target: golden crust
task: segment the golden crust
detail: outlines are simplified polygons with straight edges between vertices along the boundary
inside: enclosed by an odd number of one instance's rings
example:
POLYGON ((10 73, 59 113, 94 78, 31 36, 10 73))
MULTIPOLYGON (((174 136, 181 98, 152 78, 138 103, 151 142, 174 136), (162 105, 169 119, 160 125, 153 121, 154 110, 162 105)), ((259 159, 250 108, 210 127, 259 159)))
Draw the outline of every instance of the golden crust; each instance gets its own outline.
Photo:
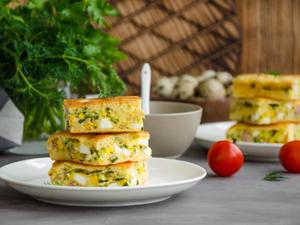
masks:
POLYGON ((124 103, 137 104, 141 104, 141 98, 138 96, 116 96, 118 97, 105 98, 87 99, 64 99, 64 106, 68 108, 69 107, 84 107, 92 105, 106 104, 115 103, 124 103))
POLYGON ((247 101, 260 104, 278 103, 287 103, 296 104, 300 104, 300 100, 281 100, 270 98, 258 96, 258 97, 247 98, 243 97, 239 98, 233 98, 232 97, 231 102, 234 103, 241 101, 247 101))
POLYGON ((295 78, 293 77, 298 77, 300 80, 300 74, 287 74, 275 76, 271 74, 265 73, 249 73, 247 74, 238 74, 237 77, 242 76, 246 77, 247 76, 268 76, 274 78, 279 78, 290 77, 295 78))
MULTIPOLYGON (((241 126, 254 128, 261 129, 270 129, 274 128, 278 129, 280 128, 284 128, 292 123, 288 122, 282 122, 274 124, 264 124, 260 125, 247 123, 239 122, 241 123, 238 123, 230 127, 229 129, 232 130, 236 127, 241 127, 241 126)), ((292 124, 294 124, 293 122, 292 124)), ((295 124, 297 124, 296 122, 295 124)), ((299 124, 300 126, 300 123, 299 124)))
POLYGON ((87 165, 85 164, 72 162, 70 161, 55 161, 52 166, 52 170, 54 170, 58 171, 61 167, 65 167, 66 166, 75 168, 79 169, 83 169, 88 171, 101 170, 107 167, 114 168, 122 168, 124 169, 129 168, 133 166, 135 162, 127 162, 115 164, 113 164, 105 166, 87 165))
POLYGON ((287 74, 275 76, 270 74, 258 73, 253 73, 251 74, 241 74, 236 76, 235 81, 239 82, 240 81, 256 80, 259 79, 259 80, 272 81, 282 80, 287 81, 292 81, 292 83, 295 79, 299 79, 300 81, 300 75, 298 74, 287 74))
MULTIPOLYGON (((292 87, 294 83, 299 81, 300 80, 300 76, 298 75, 293 75, 295 76, 290 75, 286 75, 276 76, 268 74, 243 74, 245 75, 240 75, 235 78, 233 82, 233 88, 238 87, 242 85, 250 85, 255 84, 264 85, 268 85, 273 88, 277 90, 287 86, 292 88, 294 87, 292 87)), ((261 96, 259 97, 263 97, 265 96, 261 96)))
POLYGON ((114 137, 134 137, 149 138, 150 135, 149 132, 143 131, 138 132, 118 133, 105 133, 101 134, 93 133, 71 133, 67 131, 59 131, 54 134, 48 139, 48 143, 54 138, 63 136, 72 138, 89 140, 91 142, 97 142, 107 138, 114 137))
POLYGON ((233 85, 232 96, 239 98, 243 98, 262 97, 275 99, 280 100, 295 100, 300 99, 300 91, 299 93, 300 85, 300 75, 282 75, 276 76, 269 74, 243 74, 245 75, 240 75, 236 77, 233 81, 233 85))
POLYGON ((69 129, 72 134, 79 134, 86 133, 93 134, 98 133, 103 135, 109 133, 114 134, 112 133, 116 133, 118 134, 123 132, 130 133, 136 133, 141 131, 141 129, 128 128, 128 129, 110 129, 91 131, 84 129, 86 128, 82 128, 80 129, 71 127, 70 129, 69 129))

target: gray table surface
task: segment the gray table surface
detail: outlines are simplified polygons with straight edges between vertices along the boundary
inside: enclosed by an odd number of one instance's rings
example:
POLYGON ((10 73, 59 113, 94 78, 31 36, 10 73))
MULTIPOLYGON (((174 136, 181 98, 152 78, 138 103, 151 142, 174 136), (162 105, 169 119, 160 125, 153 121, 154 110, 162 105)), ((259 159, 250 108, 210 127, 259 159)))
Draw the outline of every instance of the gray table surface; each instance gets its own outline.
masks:
MULTIPOLYGON (((264 175, 270 171, 282 169, 278 163, 246 162, 244 166, 240 172, 234 176, 229 178, 222 178, 214 176, 208 168, 205 156, 206 154, 204 149, 200 147, 198 143, 194 142, 188 150, 180 159, 192 162, 202 166, 208 171, 208 176, 194 187, 163 202, 141 206, 124 207, 116 208, 92 208, 70 207, 52 205, 40 202, 17 192, 10 188, 0 180, 0 225, 16 225, 67 224, 73 225, 82 224, 97 225, 106 224, 131 225, 138 224, 161 225, 174 224, 192 224, 231 225, 236 224, 240 225, 251 224, 276 224, 289 225, 291 224, 300 225, 300 176, 294 175, 288 175, 289 179, 281 182, 268 182, 263 180, 264 175)), ((28 158, 32 158, 32 156, 21 156, 2 154, 0 157, 0 166, 4 165, 8 163, 28 158)))

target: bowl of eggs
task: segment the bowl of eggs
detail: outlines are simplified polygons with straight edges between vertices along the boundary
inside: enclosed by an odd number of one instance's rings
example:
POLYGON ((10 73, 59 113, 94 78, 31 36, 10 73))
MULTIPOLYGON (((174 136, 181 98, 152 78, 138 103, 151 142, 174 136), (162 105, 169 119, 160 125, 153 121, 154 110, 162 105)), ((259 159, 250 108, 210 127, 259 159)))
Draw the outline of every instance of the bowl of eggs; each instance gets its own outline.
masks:
POLYGON ((229 119, 229 107, 232 85, 233 76, 229 72, 223 71, 206 70, 199 75, 194 75, 184 74, 180 76, 159 76, 152 88, 152 95, 153 99, 158 100, 176 101, 192 103, 201 106, 203 110, 202 122, 224 121, 229 119))

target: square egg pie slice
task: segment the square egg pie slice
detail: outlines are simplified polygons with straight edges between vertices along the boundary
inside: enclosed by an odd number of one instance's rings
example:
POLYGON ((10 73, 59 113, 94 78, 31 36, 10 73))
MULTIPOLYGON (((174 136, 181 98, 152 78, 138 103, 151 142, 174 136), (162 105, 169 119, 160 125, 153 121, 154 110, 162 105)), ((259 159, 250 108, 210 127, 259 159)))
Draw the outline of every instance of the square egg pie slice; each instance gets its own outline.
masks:
POLYGON ((141 185, 145 183, 148 177, 147 161, 133 162, 128 162, 124 163, 105 166, 90 166, 72 162, 66 161, 55 161, 52 166, 49 172, 50 180, 53 185, 76 186, 96 187, 119 186, 132 186, 141 185))
POLYGON ((66 129, 73 133, 97 133, 120 132, 132 132, 141 131, 143 127, 143 122, 144 114, 141 108, 141 101, 140 97, 134 96, 121 96, 117 97, 98 99, 65 99, 64 102, 66 129))
POLYGON ((263 98, 250 98, 248 99, 234 99, 231 101, 230 118, 232 120, 254 124, 260 125, 277 123, 286 122, 296 122, 300 121, 300 101, 280 101, 271 99, 263 98))
POLYGON ((148 145, 149 136, 148 132, 121 133, 101 134, 72 134, 66 131, 62 131, 53 135, 48 139, 47 146, 50 157, 53 160, 63 160, 81 163, 91 165, 104 165, 120 163, 128 161, 138 161, 145 160, 151 157, 151 150, 148 145))
POLYGON ((240 75, 235 78, 233 82, 233 96, 237 98, 244 98, 263 97, 275 99, 280 100, 300 100, 300 75, 282 75, 276 76, 268 74, 247 74, 245 75, 240 75))
POLYGON ((238 123, 228 129, 226 135, 227 139, 240 142, 241 141, 247 142, 270 143, 285 143, 290 141, 295 140, 300 138, 300 123, 281 123, 270 125, 251 125, 243 123, 238 123))

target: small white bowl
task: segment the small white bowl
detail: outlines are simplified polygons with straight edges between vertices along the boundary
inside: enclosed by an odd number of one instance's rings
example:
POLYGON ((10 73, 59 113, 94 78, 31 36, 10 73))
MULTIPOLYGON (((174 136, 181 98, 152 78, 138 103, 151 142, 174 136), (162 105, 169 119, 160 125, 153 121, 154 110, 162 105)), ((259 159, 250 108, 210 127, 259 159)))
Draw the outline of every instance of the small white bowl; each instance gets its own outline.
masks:
POLYGON ((146 115, 144 123, 144 127, 146 131, 150 132, 150 144, 149 144, 152 149, 152 155, 155 157, 164 157, 177 158, 181 156, 188 148, 191 144, 195 136, 197 128, 200 123, 202 114, 202 109, 200 106, 192 104, 178 102, 156 101, 150 101, 150 115, 146 115))

